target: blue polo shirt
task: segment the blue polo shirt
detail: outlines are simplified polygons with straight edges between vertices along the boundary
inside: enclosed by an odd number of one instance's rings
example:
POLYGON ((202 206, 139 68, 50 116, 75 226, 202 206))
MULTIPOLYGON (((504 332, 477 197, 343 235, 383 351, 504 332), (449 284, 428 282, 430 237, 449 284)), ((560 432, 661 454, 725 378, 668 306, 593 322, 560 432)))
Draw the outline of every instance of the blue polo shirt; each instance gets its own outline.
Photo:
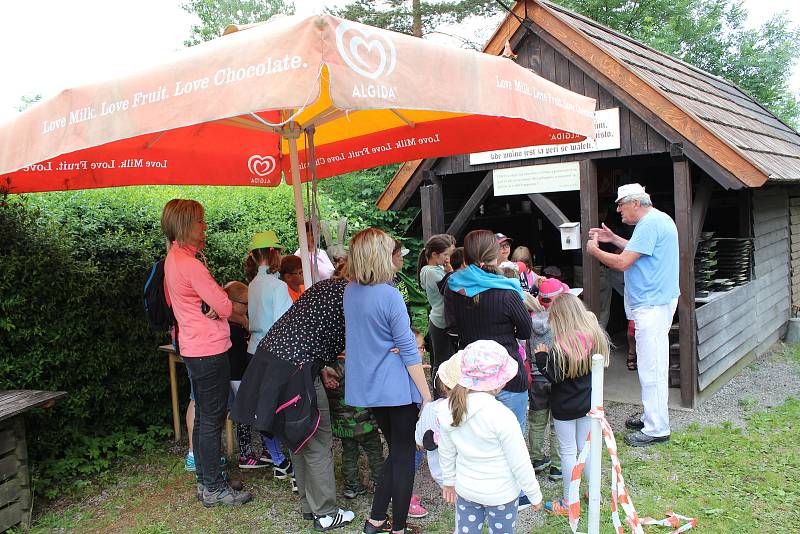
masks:
POLYGON ((632 236, 625 249, 642 255, 624 272, 625 290, 625 298, 630 310, 647 305, 666 305, 679 296, 679 254, 677 229, 673 220, 666 214, 652 207, 649 212, 636 224, 632 236))

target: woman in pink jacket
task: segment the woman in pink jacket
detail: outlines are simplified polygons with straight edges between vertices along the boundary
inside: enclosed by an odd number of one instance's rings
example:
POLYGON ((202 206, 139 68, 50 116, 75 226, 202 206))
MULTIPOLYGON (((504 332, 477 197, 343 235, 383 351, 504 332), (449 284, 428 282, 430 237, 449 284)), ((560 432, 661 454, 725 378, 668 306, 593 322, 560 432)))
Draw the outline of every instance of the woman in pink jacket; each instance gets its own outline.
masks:
POLYGON ((167 242, 167 255, 165 261, 165 289, 177 322, 177 333, 181 355, 189 371, 195 395, 195 420, 193 432, 194 453, 198 480, 198 497, 202 493, 202 501, 205 507, 243 504, 252 499, 250 493, 233 490, 224 479, 219 462, 221 433, 224 421, 229 391, 230 367, 227 351, 231 346, 228 319, 232 313, 232 304, 223 288, 218 285, 207 269, 202 251, 205 245, 206 226, 203 206, 194 200, 173 199, 166 204, 162 212, 161 227, 167 242))

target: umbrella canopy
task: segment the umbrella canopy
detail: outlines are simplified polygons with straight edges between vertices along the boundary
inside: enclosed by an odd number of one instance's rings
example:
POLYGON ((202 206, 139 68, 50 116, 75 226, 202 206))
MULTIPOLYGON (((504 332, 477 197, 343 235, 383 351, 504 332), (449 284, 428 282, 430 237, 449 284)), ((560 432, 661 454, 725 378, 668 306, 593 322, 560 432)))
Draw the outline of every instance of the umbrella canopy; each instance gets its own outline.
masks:
MULTIPOLYGON (((306 250, 299 182, 310 179, 309 167, 316 166, 316 176, 322 178, 350 171, 401 161, 504 148, 575 141, 593 135, 594 100, 559 87, 508 59, 450 47, 326 15, 307 17, 281 17, 182 51, 170 60, 127 77, 64 91, 0 126, 0 187, 14 193, 152 184, 244 185, 278 185, 284 172, 287 182, 294 181, 301 249, 306 250)), ((304 271, 310 272, 304 253, 304 271)))

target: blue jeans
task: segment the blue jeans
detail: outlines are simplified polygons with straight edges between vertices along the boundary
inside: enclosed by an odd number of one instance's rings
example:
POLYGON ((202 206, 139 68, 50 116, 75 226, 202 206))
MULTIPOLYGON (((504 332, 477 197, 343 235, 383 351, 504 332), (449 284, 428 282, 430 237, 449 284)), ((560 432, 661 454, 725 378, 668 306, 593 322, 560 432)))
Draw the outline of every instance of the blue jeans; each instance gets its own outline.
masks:
POLYGON ((524 436, 527 427, 528 393, 527 391, 517 392, 511 392, 503 390, 496 395, 496 399, 511 410, 517 419, 524 436))
POLYGON ((230 386, 230 368, 228 354, 225 352, 220 354, 206 357, 185 357, 184 361, 190 372, 191 380, 195 394, 195 417, 193 433, 193 446, 198 480, 210 491, 216 491, 224 482, 219 461, 220 455, 221 434, 224 423, 230 386))

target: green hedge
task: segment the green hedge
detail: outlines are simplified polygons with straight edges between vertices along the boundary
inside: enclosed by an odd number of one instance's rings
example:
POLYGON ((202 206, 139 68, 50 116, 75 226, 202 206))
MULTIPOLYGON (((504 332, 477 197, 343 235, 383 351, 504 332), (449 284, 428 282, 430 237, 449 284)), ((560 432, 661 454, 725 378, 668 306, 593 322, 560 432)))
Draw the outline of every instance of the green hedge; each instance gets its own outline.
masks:
MULTIPOLYGON (((0 389, 65 390, 70 394, 52 409, 34 411, 26 416, 30 452, 34 465, 38 493, 50 496, 69 486, 82 485, 87 476, 102 472, 110 462, 169 434, 171 415, 166 358, 155 351, 168 337, 148 331, 142 304, 142 288, 151 264, 165 253, 159 226, 161 208, 170 198, 193 198, 205 205, 208 233, 206 253, 210 271, 220 283, 243 278, 243 261, 251 234, 273 228, 289 252, 298 247, 291 188, 276 188, 188 187, 141 187, 0 197, 0 389)), ((402 232, 415 215, 376 212, 374 202, 393 169, 338 178, 320 194, 324 218, 351 217, 349 233, 368 225, 380 225, 396 233, 402 232)), ((181 400, 187 396, 186 378, 180 372, 181 400)), ((417 249, 418 241, 407 240, 417 249)))

